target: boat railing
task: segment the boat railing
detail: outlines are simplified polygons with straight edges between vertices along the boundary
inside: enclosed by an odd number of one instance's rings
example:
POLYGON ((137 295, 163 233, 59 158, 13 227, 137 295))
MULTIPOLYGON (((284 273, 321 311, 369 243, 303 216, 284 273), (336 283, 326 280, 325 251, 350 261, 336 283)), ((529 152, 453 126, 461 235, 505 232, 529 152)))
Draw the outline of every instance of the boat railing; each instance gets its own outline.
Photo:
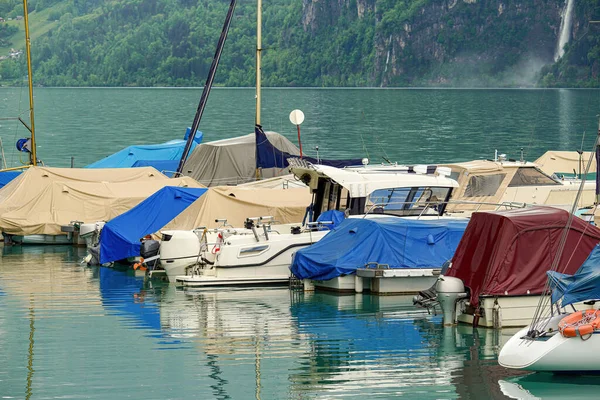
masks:
POLYGON ((443 205, 455 205, 472 206, 463 211, 476 212, 480 211, 482 207, 491 207, 494 211, 524 208, 528 204, 520 202, 504 202, 500 203, 488 202, 482 202, 462 200, 451 200, 447 201, 424 201, 408 202, 395 202, 375 203, 371 204, 363 216, 364 219, 367 215, 376 214, 398 216, 415 216, 419 218, 423 216, 430 216, 437 215, 439 218, 441 215, 439 211, 443 205), (392 208, 386 211, 391 205, 392 208))

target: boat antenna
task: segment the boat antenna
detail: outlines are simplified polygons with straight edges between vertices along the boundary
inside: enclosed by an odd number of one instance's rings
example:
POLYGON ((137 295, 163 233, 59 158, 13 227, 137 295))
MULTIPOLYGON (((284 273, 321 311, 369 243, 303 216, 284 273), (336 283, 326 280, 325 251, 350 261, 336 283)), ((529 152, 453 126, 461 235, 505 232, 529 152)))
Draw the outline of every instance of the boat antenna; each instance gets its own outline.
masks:
POLYGON ((212 62, 206 81, 192 125, 189 137, 188 138, 177 170, 175 175, 180 176, 191 147, 192 143, 195 138, 196 132, 199 126, 200 122, 214 79, 218 65, 227 36, 228 32, 234 12, 237 0, 231 0, 227 15, 223 27, 212 62))

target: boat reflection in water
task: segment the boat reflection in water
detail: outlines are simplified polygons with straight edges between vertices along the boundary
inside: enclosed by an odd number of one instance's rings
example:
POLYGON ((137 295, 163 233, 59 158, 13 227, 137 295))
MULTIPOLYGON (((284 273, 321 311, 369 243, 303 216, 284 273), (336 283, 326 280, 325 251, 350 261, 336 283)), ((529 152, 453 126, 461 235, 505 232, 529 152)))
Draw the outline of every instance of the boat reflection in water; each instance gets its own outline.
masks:
POLYGON ((341 297, 318 293, 311 298, 292 305, 292 312, 298 323, 299 331, 308 335, 313 343, 311 353, 301 371, 290 376, 294 391, 313 395, 327 393, 332 396, 340 393, 349 396, 385 394, 410 398, 438 398, 455 397, 457 393, 462 397, 485 395, 490 398, 500 390, 496 382, 489 386, 482 387, 481 383, 494 382, 486 375, 502 375, 506 371, 496 365, 497 354, 501 343, 511 337, 498 331, 459 326, 443 328, 439 323, 440 317, 434 317, 414 308, 411 296, 357 296, 341 297))
POLYGON ((571 375, 571 374, 564 375, 548 373, 530 373, 528 375, 499 381, 499 385, 504 395, 509 398, 523 400, 539 400, 566 399, 573 400, 597 398, 599 386, 598 383, 598 376, 571 375))
POLYGON ((496 365, 497 354, 501 345, 512 333, 461 326, 445 328, 439 323, 440 319, 412 306, 412 296, 377 296, 363 295, 341 296, 325 293, 305 293, 291 292, 287 289, 217 290, 182 291, 171 286, 161 287, 160 316, 163 336, 192 343, 205 354, 215 371, 214 376, 223 393, 234 395, 238 389, 234 382, 245 382, 246 392, 252 384, 256 397, 271 398, 286 393, 301 397, 378 395, 385 397, 402 395, 408 398, 431 398, 486 395, 491 398, 502 395, 497 380, 511 373, 496 365), (480 382, 491 385, 482 389, 480 382))

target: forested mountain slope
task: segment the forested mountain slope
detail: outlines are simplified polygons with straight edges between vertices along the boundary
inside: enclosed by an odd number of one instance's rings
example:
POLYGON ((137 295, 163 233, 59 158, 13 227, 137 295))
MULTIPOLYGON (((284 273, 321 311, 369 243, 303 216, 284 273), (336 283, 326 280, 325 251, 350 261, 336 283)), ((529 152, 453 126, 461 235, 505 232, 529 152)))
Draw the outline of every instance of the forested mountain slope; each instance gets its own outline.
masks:
MULTIPOLYGON (((589 23, 595 18, 600 19, 600 0, 576 0, 572 20, 572 37, 563 56, 555 64, 554 60, 565 0, 266 0, 263 4, 263 84, 267 86, 552 86, 598 86, 598 62, 600 58, 600 24, 589 23)), ((225 0, 29 0, 34 82, 49 86, 201 86, 205 80, 229 3, 225 0)), ((215 83, 228 86, 250 86, 254 84, 256 5, 254 0, 239 0, 215 83)), ((8 20, 0 24, 0 54, 8 54, 10 48, 23 49, 22 21, 14 19, 22 14, 22 2, 18 0, 0 0, 0 16, 8 20)), ((23 79, 24 57, 0 60, 0 79, 5 83, 23 79)))

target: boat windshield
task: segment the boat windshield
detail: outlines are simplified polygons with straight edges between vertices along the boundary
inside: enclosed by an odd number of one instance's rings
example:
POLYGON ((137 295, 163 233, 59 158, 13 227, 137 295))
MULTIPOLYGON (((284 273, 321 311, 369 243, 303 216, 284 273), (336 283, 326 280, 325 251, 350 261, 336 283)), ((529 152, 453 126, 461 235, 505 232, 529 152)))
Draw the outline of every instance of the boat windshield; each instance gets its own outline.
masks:
POLYGON ((425 214, 438 213, 438 206, 448 198, 451 188, 445 187, 431 187, 409 187, 378 189, 371 193, 368 197, 365 211, 370 211, 371 213, 401 216, 416 216, 421 215, 425 210, 425 214))

